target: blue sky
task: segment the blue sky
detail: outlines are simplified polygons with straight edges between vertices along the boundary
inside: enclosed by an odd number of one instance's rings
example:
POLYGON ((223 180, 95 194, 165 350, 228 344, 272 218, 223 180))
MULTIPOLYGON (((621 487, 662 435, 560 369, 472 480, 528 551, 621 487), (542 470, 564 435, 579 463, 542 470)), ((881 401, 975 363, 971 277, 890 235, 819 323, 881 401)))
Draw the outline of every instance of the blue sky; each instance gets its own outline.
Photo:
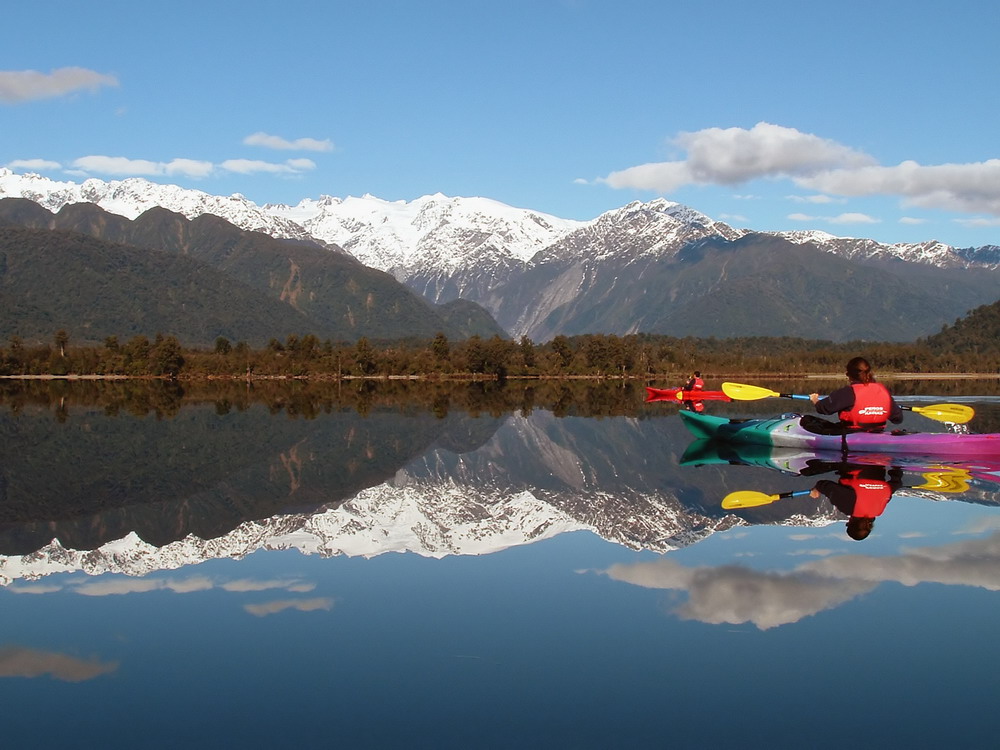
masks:
POLYGON ((898 243, 936 239, 957 246, 1000 244, 1000 6, 981 2, 803 2, 596 0, 456 0, 325 2, 76 2, 10 3, 0 62, 0 166, 62 180, 137 176, 220 194, 241 193, 258 203, 297 203, 301 198, 371 194, 389 200, 411 200, 422 195, 481 196, 567 218, 588 219, 629 202, 665 196, 735 225, 764 230, 813 229, 898 243))

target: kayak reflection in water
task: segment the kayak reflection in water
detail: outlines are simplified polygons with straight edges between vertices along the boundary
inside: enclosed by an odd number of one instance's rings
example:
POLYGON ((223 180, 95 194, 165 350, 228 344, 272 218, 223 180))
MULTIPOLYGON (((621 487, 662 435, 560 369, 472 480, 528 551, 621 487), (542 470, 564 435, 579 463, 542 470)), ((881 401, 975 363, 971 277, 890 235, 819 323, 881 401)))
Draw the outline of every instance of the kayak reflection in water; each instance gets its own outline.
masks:
MULTIPOLYGON (((682 387, 682 391, 700 391, 704 390, 704 381, 699 370, 695 370, 691 376, 682 387)), ((704 411, 705 407, 703 399, 695 399, 693 400, 686 400, 682 403, 687 410, 700 413, 704 411)))
MULTIPOLYGON (((890 466, 844 463, 837 465, 836 469, 839 479, 835 481, 826 479, 819 480, 810 492, 812 498, 817 499, 822 495, 828 499, 834 507, 849 517, 846 527, 847 536, 859 541, 868 537, 872 530, 875 519, 883 513, 894 492, 901 487, 903 472, 899 467, 890 466)), ((829 468, 808 473, 825 473, 829 468)))

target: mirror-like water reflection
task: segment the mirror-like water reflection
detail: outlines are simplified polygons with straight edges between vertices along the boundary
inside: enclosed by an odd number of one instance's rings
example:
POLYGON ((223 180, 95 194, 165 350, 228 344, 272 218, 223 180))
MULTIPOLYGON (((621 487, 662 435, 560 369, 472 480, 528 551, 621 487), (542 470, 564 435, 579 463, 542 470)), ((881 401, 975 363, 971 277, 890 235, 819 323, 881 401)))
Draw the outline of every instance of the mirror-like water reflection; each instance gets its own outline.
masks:
MULTIPOLYGON (((372 747, 651 746, 784 746, 982 744, 990 739, 996 651, 988 630, 997 618, 1000 577, 1000 463, 826 456, 694 442, 669 404, 644 404, 642 385, 541 383, 522 385, 370 383, 346 387, 287 384, 192 386, 7 382, 0 390, 0 684, 12 742, 50 741, 125 747, 276 745, 372 747), (860 481, 874 483, 882 507, 869 537, 856 542, 844 530, 860 481), (877 706, 858 727, 831 696, 847 694, 850 705, 877 706)), ((893 383, 905 404, 958 401, 975 405, 974 431, 1000 431, 1000 402, 994 380, 893 383)), ((789 401, 710 404, 714 413, 748 416, 789 411, 789 401)), ((907 428, 943 431, 945 425, 908 413, 907 428)), ((824 388, 812 382, 770 386, 790 393, 824 388)))

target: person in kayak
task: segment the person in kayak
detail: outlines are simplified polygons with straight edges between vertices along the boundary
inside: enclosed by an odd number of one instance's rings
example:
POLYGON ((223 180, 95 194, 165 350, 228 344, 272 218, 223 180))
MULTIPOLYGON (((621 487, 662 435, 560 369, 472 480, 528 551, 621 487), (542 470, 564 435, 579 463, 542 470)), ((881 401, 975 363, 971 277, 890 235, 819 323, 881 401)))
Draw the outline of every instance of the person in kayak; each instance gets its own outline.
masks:
POLYGON ((833 423, 808 415, 802 419, 802 426, 812 431, 830 434, 843 434, 860 431, 881 432, 888 421, 897 424, 903 421, 903 412, 886 387, 876 381, 869 362, 862 357, 855 357, 847 363, 846 372, 850 384, 837 389, 823 399, 816 393, 811 393, 809 397, 820 415, 839 415, 839 423, 833 423))
MULTIPOLYGON (((681 388, 685 391, 699 391, 704 390, 704 381, 699 370, 695 370, 691 376, 681 388)), ((696 399, 692 400, 685 400, 683 403, 686 409, 699 413, 704 411, 705 406, 703 399, 696 399)))
POLYGON ((858 465, 844 464, 838 471, 838 481, 822 479, 817 482, 810 492, 812 498, 826 497, 835 508, 849 517, 846 526, 846 532, 849 537, 859 541, 868 537, 873 529, 875 519, 883 513, 894 492, 902 483, 902 470, 897 467, 886 468, 879 465, 858 465))

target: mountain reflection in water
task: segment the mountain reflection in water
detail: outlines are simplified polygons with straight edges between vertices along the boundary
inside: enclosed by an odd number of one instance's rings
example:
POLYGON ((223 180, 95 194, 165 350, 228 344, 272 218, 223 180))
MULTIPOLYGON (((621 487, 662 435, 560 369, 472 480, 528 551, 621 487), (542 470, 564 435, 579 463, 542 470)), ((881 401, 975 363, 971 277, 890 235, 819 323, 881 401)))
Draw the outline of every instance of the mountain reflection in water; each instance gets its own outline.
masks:
MULTIPOLYGON (((643 384, 578 382, 422 384, 401 382, 207 384, 0 382, 0 684, 6 744, 123 748, 312 747, 776 747, 988 746, 995 736, 996 642, 992 630, 1000 611, 1000 489, 995 465, 813 455, 694 444, 670 404, 645 404, 643 384), (844 534, 845 516, 824 496, 809 495, 819 481, 836 483, 866 462, 900 477, 869 538, 857 543, 844 534), (850 703, 878 709, 862 723, 841 719, 830 695, 851 695, 850 703), (744 507, 723 507, 735 494, 744 507)), ((972 429, 995 432, 1000 406, 990 384, 905 384, 900 398, 935 402, 967 397, 978 411, 972 429)), ((735 416, 773 414, 789 405, 773 400, 708 407, 735 416)), ((912 413, 906 426, 943 429, 912 413)), ((823 385, 791 383, 783 391, 825 390, 823 385)))
MULTIPOLYGON (((215 557, 241 557, 261 548, 293 548, 309 554, 363 556, 406 551, 430 557, 486 553, 576 530, 588 530, 630 549, 667 552, 744 523, 824 526, 844 516, 821 497, 802 497, 734 511, 719 504, 733 490, 758 489, 734 484, 743 470, 769 469, 752 480, 769 494, 786 491, 792 477, 834 470, 804 470, 817 460, 725 446, 705 447, 691 441, 670 406, 642 404, 642 389, 634 384, 550 383, 502 387, 492 383, 420 385, 395 382, 314 387, 296 383, 185 387, 167 383, 69 383, 63 381, 7 387, 1 419, 0 577, 44 576, 52 558, 60 560, 53 568, 141 575, 215 557)), ((993 505, 998 502, 998 466, 976 466, 959 488, 937 493, 925 482, 902 494, 993 505)), ((903 466, 926 477, 939 466, 903 466)))

